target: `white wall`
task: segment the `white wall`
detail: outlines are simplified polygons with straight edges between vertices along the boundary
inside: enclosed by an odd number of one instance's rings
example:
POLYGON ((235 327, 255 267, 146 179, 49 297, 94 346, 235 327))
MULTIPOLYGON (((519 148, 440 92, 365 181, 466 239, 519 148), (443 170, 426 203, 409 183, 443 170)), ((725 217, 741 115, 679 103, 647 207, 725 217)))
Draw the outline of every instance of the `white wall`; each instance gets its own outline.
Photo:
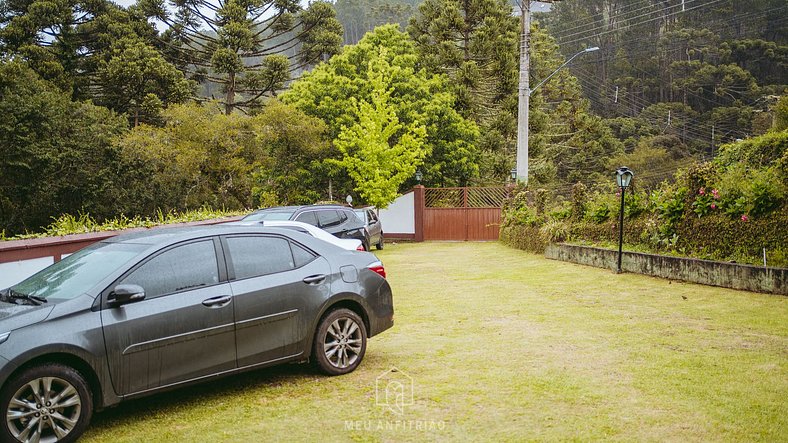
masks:
POLYGON ((388 233, 407 234, 415 234, 415 220, 414 197, 413 190, 397 198, 388 208, 379 210, 379 217, 382 223, 384 234, 388 233))
POLYGON ((54 263, 54 257, 43 257, 34 259, 5 263, 0 263, 0 289, 4 289, 13 285, 19 282, 54 263))

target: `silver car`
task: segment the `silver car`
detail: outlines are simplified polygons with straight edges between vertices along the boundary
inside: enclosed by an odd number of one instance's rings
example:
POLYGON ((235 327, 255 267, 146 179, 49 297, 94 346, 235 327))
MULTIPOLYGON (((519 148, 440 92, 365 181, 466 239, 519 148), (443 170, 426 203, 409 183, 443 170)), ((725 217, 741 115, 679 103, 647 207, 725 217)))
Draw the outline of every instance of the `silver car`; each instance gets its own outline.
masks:
POLYGON ((73 441, 85 431, 94 410, 166 389, 280 363, 311 361, 325 374, 336 375, 352 372, 364 358, 368 338, 393 326, 392 293, 382 264, 373 254, 345 250, 293 230, 257 227, 228 226, 193 228, 166 228, 115 237, 81 250, 0 294, 0 405, 7 419, 0 421, 0 441, 73 441))

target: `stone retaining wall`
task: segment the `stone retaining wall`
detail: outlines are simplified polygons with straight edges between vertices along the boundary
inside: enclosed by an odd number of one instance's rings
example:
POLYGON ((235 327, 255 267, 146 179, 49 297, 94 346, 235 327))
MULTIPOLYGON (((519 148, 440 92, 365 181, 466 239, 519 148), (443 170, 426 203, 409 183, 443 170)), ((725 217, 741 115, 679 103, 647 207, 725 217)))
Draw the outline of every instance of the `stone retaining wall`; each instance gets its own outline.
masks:
MULTIPOLYGON (((749 291, 788 295, 788 269, 772 268, 739 264, 634 252, 624 252, 622 256, 622 271, 630 272, 677 280, 749 291)), ((615 270, 617 262, 618 251, 592 247, 564 244, 550 244, 544 253, 547 258, 615 270)))

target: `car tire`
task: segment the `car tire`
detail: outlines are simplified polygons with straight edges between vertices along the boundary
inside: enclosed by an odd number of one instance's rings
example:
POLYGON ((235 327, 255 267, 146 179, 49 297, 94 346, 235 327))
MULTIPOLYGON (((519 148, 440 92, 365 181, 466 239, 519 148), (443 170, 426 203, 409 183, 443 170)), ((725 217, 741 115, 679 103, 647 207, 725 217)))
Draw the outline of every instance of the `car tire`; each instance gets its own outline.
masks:
POLYGON ((6 420, 0 420, 1 441, 42 441, 75 442, 87 428, 93 412, 93 400, 90 388, 81 374, 72 368, 61 364, 51 363, 25 369, 6 384, 0 393, 0 404, 5 412, 6 420), (37 439, 32 436, 36 433, 40 434, 37 439), (18 400, 12 404, 13 399, 18 400))
POLYGON ((377 250, 382 250, 384 247, 384 237, 382 232, 380 235, 380 237, 378 242, 375 246, 377 250))
POLYGON ((359 315, 348 309, 341 308, 333 310, 323 317, 316 331, 312 354, 315 364, 320 371, 328 375, 341 375, 349 373, 356 369, 363 359, 366 350, 367 334, 363 321, 359 315))

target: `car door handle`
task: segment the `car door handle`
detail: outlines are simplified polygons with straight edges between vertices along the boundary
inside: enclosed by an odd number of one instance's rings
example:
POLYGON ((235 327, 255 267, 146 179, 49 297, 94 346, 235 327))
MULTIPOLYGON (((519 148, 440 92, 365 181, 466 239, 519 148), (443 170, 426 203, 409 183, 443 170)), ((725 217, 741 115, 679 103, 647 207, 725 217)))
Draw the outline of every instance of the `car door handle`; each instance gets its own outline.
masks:
POLYGON ((228 294, 227 296, 219 296, 210 298, 203 301, 202 304, 207 307, 214 308, 218 308, 223 307, 230 303, 231 298, 228 294))
POLYGON ((304 283, 309 284, 318 284, 324 281, 326 277, 326 275, 319 274, 321 275, 314 275, 306 277, 303 280, 304 283))

